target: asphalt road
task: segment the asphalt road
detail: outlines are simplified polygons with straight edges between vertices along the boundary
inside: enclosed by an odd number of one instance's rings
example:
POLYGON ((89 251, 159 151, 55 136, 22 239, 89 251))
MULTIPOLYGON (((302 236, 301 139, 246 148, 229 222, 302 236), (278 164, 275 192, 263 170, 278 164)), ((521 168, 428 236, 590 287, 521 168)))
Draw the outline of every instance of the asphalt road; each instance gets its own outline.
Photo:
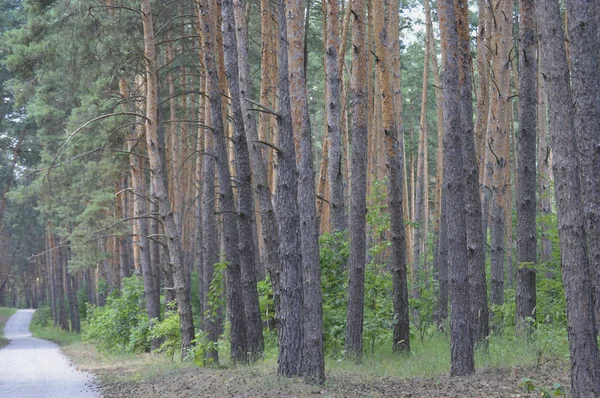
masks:
POLYGON ((32 337, 29 331, 29 325, 35 310, 18 310, 7 322, 4 329, 5 336, 11 343, 0 351, 0 397, 23 398, 77 398, 100 397, 92 376, 76 370, 70 365, 68 360, 60 351, 58 345, 49 341, 32 337))

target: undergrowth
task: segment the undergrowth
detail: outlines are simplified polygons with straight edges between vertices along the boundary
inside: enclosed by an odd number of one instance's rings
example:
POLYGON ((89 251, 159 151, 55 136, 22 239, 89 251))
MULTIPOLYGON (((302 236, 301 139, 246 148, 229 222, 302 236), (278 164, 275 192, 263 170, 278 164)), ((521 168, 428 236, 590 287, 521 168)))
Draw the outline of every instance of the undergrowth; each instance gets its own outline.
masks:
POLYGON ((0 307, 0 349, 7 345, 10 342, 5 338, 3 337, 4 335, 3 331, 5 324, 12 315, 16 312, 15 308, 4 307, 0 307))
POLYGON ((37 309, 32 318, 29 329, 34 337, 52 341, 62 346, 73 344, 81 341, 81 335, 74 332, 66 331, 52 323, 51 312, 50 308, 46 306, 37 309))

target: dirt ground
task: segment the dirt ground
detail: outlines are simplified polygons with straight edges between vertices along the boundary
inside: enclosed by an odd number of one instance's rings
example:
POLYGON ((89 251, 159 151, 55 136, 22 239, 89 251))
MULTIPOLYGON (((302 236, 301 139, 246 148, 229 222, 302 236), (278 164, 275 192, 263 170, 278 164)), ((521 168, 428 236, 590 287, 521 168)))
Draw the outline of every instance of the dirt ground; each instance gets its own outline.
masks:
POLYGON ((170 364, 148 355, 135 358, 108 359, 89 349, 64 347, 65 352, 81 370, 97 374, 102 396, 107 398, 126 397, 150 397, 173 398, 204 397, 262 397, 266 398, 283 397, 440 397, 470 397, 474 398, 493 397, 540 397, 540 392, 527 393, 520 385, 522 378, 527 377, 536 380, 535 386, 549 388, 555 383, 560 383, 568 394, 569 386, 568 367, 554 365, 537 370, 530 368, 494 369, 480 370, 473 376, 461 377, 412 378, 408 379, 366 376, 358 373, 344 373, 333 370, 328 371, 328 379, 324 387, 309 386, 298 380, 277 378, 275 365, 259 365, 229 369, 199 368, 186 365, 170 364))

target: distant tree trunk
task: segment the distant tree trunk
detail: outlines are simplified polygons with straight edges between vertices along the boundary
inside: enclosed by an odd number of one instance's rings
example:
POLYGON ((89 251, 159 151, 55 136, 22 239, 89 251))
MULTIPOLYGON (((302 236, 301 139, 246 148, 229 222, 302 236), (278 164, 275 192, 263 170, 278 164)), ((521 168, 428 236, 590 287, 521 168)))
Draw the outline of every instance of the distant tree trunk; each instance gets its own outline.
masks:
MULTIPOLYGON (((130 236, 121 236, 119 239, 119 247, 120 259, 119 263, 120 267, 119 269, 120 273, 121 288, 123 287, 124 279, 131 275, 131 260, 129 255, 130 241, 130 236)), ((124 219, 128 219, 129 215, 128 208, 129 208, 128 193, 128 179, 126 174, 121 180, 120 206, 121 210, 120 216, 124 219)))
MULTIPOLYGON (((537 80, 538 93, 537 104, 537 136, 538 140, 537 147, 538 186, 539 212, 542 218, 541 225, 541 235, 539 240, 541 243, 539 262, 544 263, 550 261, 552 257, 552 241, 548 238, 549 220, 546 218, 553 213, 550 187, 552 178, 551 171, 551 149, 547 135, 547 97, 546 82, 541 74, 540 57, 538 57, 537 80)), ((551 278, 550 272, 544 276, 551 278)))
POLYGON ((259 248, 254 246, 255 223, 254 218, 254 199, 252 188, 250 161, 246 136, 240 87, 235 16, 234 15, 233 0, 223 0, 221 9, 222 15, 223 49, 233 117, 234 133, 234 144, 237 174, 236 179, 238 191, 238 215, 239 251, 244 254, 244 261, 240 262, 242 291, 244 304, 244 312, 246 319, 246 336, 247 352, 251 361, 259 359, 263 355, 264 345, 260 308, 258 299, 255 258, 255 251, 259 248))
POLYGON ((441 197, 439 229, 439 235, 438 244, 436 248, 437 260, 438 279, 439 285, 437 299, 436 320, 438 329, 443 330, 446 321, 448 317, 449 281, 448 268, 448 216, 446 208, 446 196, 443 190, 441 192, 441 197))
POLYGON ((467 232, 464 193, 466 188, 465 181, 463 146, 465 138, 460 136, 463 125, 461 123, 460 82, 460 60, 465 60, 465 45, 459 46, 459 37, 453 0, 444 0, 439 3, 440 27, 442 39, 445 44, 443 53, 444 69, 443 80, 444 100, 444 191, 447 196, 446 208, 448 216, 448 226, 452 225, 452 233, 448 234, 451 292, 451 376, 468 375, 474 373, 474 361, 473 342, 470 325, 471 321, 470 306, 469 271, 467 257, 467 232))
MULTIPOLYGON (((67 329, 72 332, 76 332, 76 324, 78 327, 78 319, 75 318, 78 316, 75 309, 76 303, 76 295, 71 284, 70 276, 67 270, 68 260, 68 249, 60 249, 65 251, 65 255, 61 256, 63 261, 63 278, 67 297, 68 303, 68 317, 70 325, 70 329, 67 329)), ((27 306, 31 308, 30 304, 27 306)))
MULTIPOLYGON (((254 117, 251 111, 246 110, 244 113, 246 118, 246 135, 250 152, 250 160, 252 168, 252 179, 260 210, 260 217, 262 237, 265 248, 266 267, 269 273, 273 290, 273 298, 276 316, 279 316, 279 298, 281 266, 281 259, 279 253, 279 236, 277 228, 277 219, 271 198, 271 193, 268 172, 269 166, 264 156, 254 122, 254 117)), ((261 64, 261 105, 271 108, 270 96, 273 89, 270 85, 276 77, 271 76, 272 69, 269 64, 271 60, 274 49, 270 48, 272 32, 271 27, 273 17, 269 4, 266 0, 260 3, 263 8, 261 12, 263 46, 261 64)), ((246 39, 240 40, 242 33, 238 23, 238 46, 240 69, 240 77, 242 81, 242 89, 245 96, 249 96, 250 83, 248 70, 249 66, 248 60, 247 52, 247 33, 242 34, 246 39)), ((264 130, 262 134, 267 136, 272 116, 262 112, 259 116, 259 128, 264 130)), ((244 26, 243 32, 248 31, 244 26)))
MULTIPOLYGON (((215 303, 210 303, 208 294, 213 277, 214 269, 214 264, 218 263, 219 259, 219 237, 215 212, 216 211, 215 180, 215 154, 212 134, 206 134, 205 139, 203 173, 203 258, 204 262, 203 275, 203 287, 201 300, 203 304, 203 329, 208 335, 208 339, 216 344, 219 334, 218 319, 212 313, 215 303)), ((218 363, 218 350, 214 349, 207 352, 206 357, 215 363, 218 363)), ((206 114, 206 121, 207 125, 212 125, 210 113, 207 109, 206 114)))
POLYGON ((365 2, 361 0, 355 0, 348 6, 352 7, 352 29, 353 67, 351 79, 352 116, 352 146, 349 221, 350 256, 348 262, 348 276, 349 274, 345 349, 347 354, 358 359, 362 356, 363 315, 364 301, 364 278, 366 254, 366 179, 368 128, 367 112, 366 71, 369 47, 365 40, 365 31, 366 21, 365 2))
MULTIPOLYGON (((58 324, 63 330, 68 331, 70 330, 69 325, 69 321, 67 315, 67 311, 65 303, 65 288, 64 267, 63 263, 65 263, 63 254, 61 249, 56 247, 60 246, 60 240, 53 245, 56 249, 56 255, 54 260, 55 266, 55 271, 54 275, 56 280, 56 293, 58 301, 58 324)), ((52 239, 52 243, 54 243, 54 239, 52 239)))
MULTIPOLYGON (((57 316, 56 299, 56 293, 54 277, 53 256, 51 244, 51 238, 50 228, 51 224, 49 222, 46 227, 46 231, 45 246, 46 254, 45 259, 48 277, 48 285, 50 304, 51 312, 52 316, 53 324, 56 325, 57 316)), ((87 282, 88 294, 88 300, 91 304, 93 302, 91 298, 94 294, 91 294, 91 282, 87 282)), ((90 271, 86 270, 89 276, 90 271)))
MULTIPOLYGON (((133 135, 127 142, 131 172, 131 177, 132 189, 134 197, 133 206, 135 229, 138 235, 136 241, 138 246, 140 263, 144 285, 144 290, 148 320, 160 319, 160 294, 159 287, 155 285, 154 276, 152 270, 152 265, 149 239, 148 220, 146 185, 144 175, 144 152, 145 146, 140 141, 145 133, 143 126, 139 125, 133 133, 133 135), (135 153, 135 148, 141 148, 143 153, 135 153)), ((121 79, 119 83, 121 96, 124 98, 129 98, 129 93, 125 80, 121 79)), ((160 341, 153 339, 151 345, 153 350, 159 347, 160 341)), ((158 217, 154 214, 149 217, 158 217)))
POLYGON ((568 34, 570 42, 572 86, 574 103, 574 128, 580 162, 581 180, 580 184, 581 188, 591 270, 593 274, 594 300, 597 333, 600 332, 600 173, 600 45, 598 41, 598 20, 600 16, 596 14, 597 9, 595 1, 570 0, 566 2, 569 16, 569 30, 568 34))
POLYGON ((279 31, 277 51, 278 71, 278 139, 277 150, 278 167, 276 187, 276 208, 278 216, 278 228, 280 242, 279 251, 282 263, 280 287, 279 344, 278 374, 287 377, 299 376, 302 372, 303 338, 303 310, 303 288, 302 261, 300 235, 300 222, 297 199, 298 195, 296 159, 292 121, 292 112, 290 98, 290 87, 288 71, 288 37, 286 19, 286 4, 284 0, 277 0, 277 17, 279 31))
POLYGON ((467 235, 467 254, 472 336, 474 341, 484 341, 489 334, 489 319, 485 267, 485 259, 484 238, 482 234, 482 212, 479 180, 479 172, 473 122, 472 71, 468 15, 468 6, 466 0, 458 0, 455 7, 458 33, 459 58, 460 100, 460 118, 463 135, 462 149, 465 187, 464 195, 467 235))
POLYGON ((325 89, 327 101, 326 105, 328 138, 329 145, 328 150, 328 167, 329 195, 331 218, 331 231, 343 231, 347 229, 347 220, 344 202, 344 179, 342 161, 341 128, 341 74, 339 58, 344 56, 338 53, 340 48, 339 27, 339 8, 337 0, 324 0, 325 6, 327 26, 326 33, 326 59, 325 63, 326 73, 325 89))
MULTIPOLYGON (((420 119, 420 128, 418 148, 417 163, 416 191, 414 220, 415 224, 414 233, 413 260, 415 264, 414 269, 418 272, 415 276, 415 283, 412 290, 417 293, 417 298, 420 287, 420 283, 428 277, 424 272, 424 263, 426 263, 427 231, 427 227, 428 215, 426 211, 426 205, 428 201, 428 156, 427 108, 430 48, 429 41, 431 36, 429 31, 430 25, 426 23, 424 56, 420 119)), ((426 15, 429 11, 429 1, 425 0, 424 5, 426 15)))
POLYGON ((562 29, 559 2, 555 0, 539 0, 535 5, 540 47, 542 73, 547 83, 549 115, 549 124, 552 134, 554 156, 553 163, 558 219, 558 229, 561 249, 562 273, 565 291, 571 366, 571 393, 573 397, 590 397, 600 395, 599 377, 600 373, 600 358, 598 354, 593 308, 592 272, 587 254, 585 223, 580 187, 579 166, 575 141, 572 134, 574 130, 573 109, 564 39, 564 33, 562 29))
POLYGON ((526 322, 526 317, 532 317, 535 321, 536 297, 536 273, 535 269, 537 244, 536 237, 536 128, 537 120, 537 88, 536 79, 537 55, 536 30, 533 0, 520 0, 520 15, 519 26, 520 46, 519 69, 519 129, 518 133, 517 208, 517 275, 516 310, 517 322, 526 322))
POLYGON ((322 295, 318 238, 318 227, 316 215, 316 197, 313 168, 313 153, 308 98, 305 71, 305 47, 304 32, 307 26, 302 22, 309 16, 302 0, 287 0, 287 27, 289 46, 288 46, 290 101, 296 105, 292 109, 292 119, 294 138, 296 145, 296 160, 298 171, 298 206, 300 218, 301 246, 303 269, 303 312, 304 338, 302 371, 306 381, 316 384, 323 384, 325 380, 324 369, 322 295))
POLYGON ((2 221, 4 213, 6 207, 7 195, 10 189, 10 186, 12 182, 14 170, 17 164, 19 155, 26 132, 25 128, 20 132, 18 140, 16 144, 13 148, 13 156, 11 164, 9 168, 9 177, 3 190, 2 195, 0 199, 0 226, 2 226, 2 221))
MULTIPOLYGON (((273 288, 275 311, 279 315, 279 298, 281 263, 279 252, 279 240, 276 215, 272 203, 267 171, 268 166, 263 156, 256 127, 255 118, 253 112, 248 110, 246 104, 242 101, 242 108, 244 112, 247 139, 250 157, 254 190, 258 199, 260 215, 262 239, 265 249, 266 267, 269 273, 273 288)), ((242 98, 250 97, 250 87, 248 53, 248 36, 243 3, 239 0, 234 0, 236 18, 238 54, 242 98)), ((272 50, 267 47, 271 37, 271 13, 267 3, 270 12, 264 11, 266 28, 265 37, 267 48, 265 52, 265 63, 273 57, 267 57, 272 50)), ((273 80, 270 75, 270 68, 265 66, 261 73, 265 72, 266 85, 271 84, 273 80)), ((263 123, 265 128, 269 128, 269 114, 264 114, 265 119, 263 123)), ((272 90, 265 88, 265 96, 272 90)), ((262 120, 263 114, 258 118, 262 120)))
MULTIPOLYGON (((396 113, 392 81, 395 64, 393 60, 395 49, 397 31, 393 28, 388 31, 384 24, 385 18, 385 5, 383 0, 377 0, 373 5, 373 14, 377 69, 381 90, 381 99, 383 118, 382 122, 389 179, 389 197, 391 245, 391 265, 393 288, 393 303, 395 323, 393 333, 393 351, 410 352, 410 343, 407 280, 406 267, 406 238, 403 217, 402 195, 403 183, 403 160, 400 137, 403 133, 401 116, 396 113)), ((388 12, 390 17, 397 12, 398 2, 391 1, 388 12)), ((359 84, 358 79, 354 84, 359 84)))
POLYGON ((71 285, 70 288, 72 292, 73 298, 73 312, 74 316, 71 321, 72 331, 77 333, 81 333, 80 317, 79 312, 79 306, 78 299, 77 295, 78 287, 76 279, 73 275, 68 274, 69 284, 71 285))
MULTIPOLYGON (((489 16, 489 9, 485 0, 477 0, 478 10, 477 47, 476 51, 478 76, 477 93, 476 122, 475 131, 475 145, 477 153, 477 162, 479 169, 479 184, 483 185, 486 145, 486 134, 489 112, 489 69, 486 46, 487 40, 491 32, 491 27, 488 20, 489 16)), ((484 212, 483 216, 488 217, 484 212)))
POLYGON ((184 267, 180 236, 170 204, 164 172, 164 166, 162 153, 164 149, 159 143, 157 127, 158 122, 157 115, 158 96, 156 58, 156 53, 153 22, 150 4, 150 0, 143 0, 141 4, 142 20, 144 31, 144 43, 145 49, 144 53, 146 64, 146 118, 145 122, 146 138, 150 163, 151 177, 155 193, 159 203, 160 218, 163 222, 170 259, 173 269, 173 277, 174 287, 180 319, 180 328, 182 341, 181 350, 181 358, 185 356, 195 337, 190 298, 190 290, 184 267))
POLYGON ((238 226, 231 180, 223 120, 223 112, 221 100, 221 82, 215 58, 215 47, 213 43, 213 35, 212 30, 216 23, 211 19, 217 17, 217 9, 209 9, 207 1, 203 0, 198 3, 200 18, 205 67, 207 72, 207 93, 210 105, 213 141, 219 182, 220 209, 223 221, 223 235, 225 246, 225 258, 227 262, 227 292, 229 315, 231 326, 231 347, 230 356, 232 361, 246 363, 248 349, 246 337, 247 329, 245 314, 244 298, 241 290, 242 280, 239 253, 239 245, 238 226))

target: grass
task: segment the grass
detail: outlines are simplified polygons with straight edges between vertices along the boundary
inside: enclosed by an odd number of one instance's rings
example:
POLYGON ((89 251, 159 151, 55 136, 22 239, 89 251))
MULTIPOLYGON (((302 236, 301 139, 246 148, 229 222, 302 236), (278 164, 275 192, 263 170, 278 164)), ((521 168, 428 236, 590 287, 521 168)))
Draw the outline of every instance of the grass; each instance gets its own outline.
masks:
POLYGON ((0 307, 0 349, 7 345, 10 342, 5 338, 3 336, 3 331, 5 324, 10 317, 16 312, 16 308, 0 307))
POLYGON ((40 338, 52 341, 62 346, 70 345, 76 343, 81 342, 82 339, 80 334, 72 332, 65 331, 60 328, 53 325, 50 320, 49 308, 43 306, 34 313, 30 326, 30 330, 34 337, 40 338))

